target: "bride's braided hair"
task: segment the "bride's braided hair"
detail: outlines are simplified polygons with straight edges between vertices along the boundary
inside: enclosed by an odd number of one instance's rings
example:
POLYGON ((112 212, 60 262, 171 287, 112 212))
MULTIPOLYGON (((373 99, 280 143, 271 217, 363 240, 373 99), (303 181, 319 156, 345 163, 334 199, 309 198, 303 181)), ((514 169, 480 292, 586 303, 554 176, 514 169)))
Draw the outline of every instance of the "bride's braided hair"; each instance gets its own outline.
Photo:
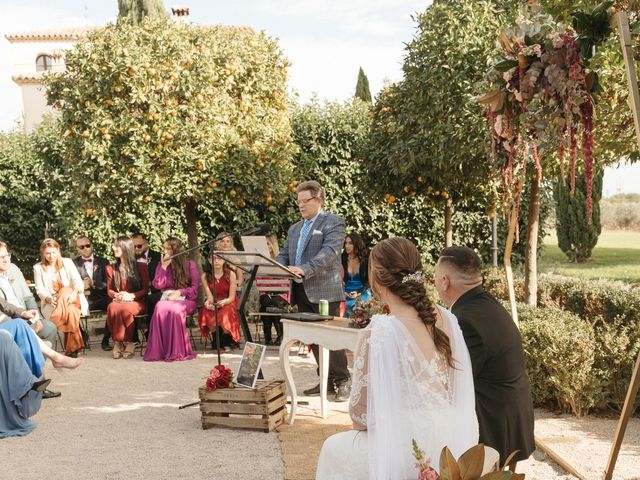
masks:
POLYGON ((419 252, 413 243, 405 238, 394 237, 382 241, 373 248, 370 255, 369 270, 369 277, 376 283, 385 287, 407 304, 413 307, 431 335, 436 348, 445 358, 448 365, 453 367, 452 351, 449 339, 445 332, 436 326, 437 317, 434 310, 435 306, 429 298, 425 287, 423 274, 414 275, 418 272, 424 272, 419 252))

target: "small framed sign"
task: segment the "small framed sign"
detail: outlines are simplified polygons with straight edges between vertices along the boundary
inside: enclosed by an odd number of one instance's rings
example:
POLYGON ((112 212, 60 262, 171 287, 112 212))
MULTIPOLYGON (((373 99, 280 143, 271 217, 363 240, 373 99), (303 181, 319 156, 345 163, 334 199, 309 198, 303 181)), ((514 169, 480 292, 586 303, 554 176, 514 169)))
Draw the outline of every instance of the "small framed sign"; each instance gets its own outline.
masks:
POLYGON ((243 353, 240 365, 235 381, 240 386, 250 388, 254 388, 266 350, 266 346, 264 345, 248 342, 246 342, 243 353))

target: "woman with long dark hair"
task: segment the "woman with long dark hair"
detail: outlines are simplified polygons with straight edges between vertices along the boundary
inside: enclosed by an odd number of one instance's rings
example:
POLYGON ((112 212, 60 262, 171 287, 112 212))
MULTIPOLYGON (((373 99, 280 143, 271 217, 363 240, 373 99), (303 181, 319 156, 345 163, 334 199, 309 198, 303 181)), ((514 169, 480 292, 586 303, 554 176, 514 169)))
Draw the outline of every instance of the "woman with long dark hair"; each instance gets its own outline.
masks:
POLYGON ((199 286, 198 269, 196 263, 188 258, 183 254, 184 248, 182 243, 177 237, 170 237, 165 240, 161 263, 156 270, 153 286, 162 292, 162 298, 156 305, 150 322, 148 344, 144 357, 144 361, 153 361, 162 360, 166 361, 189 360, 198 356, 192 350, 186 323, 187 316, 195 312, 199 286))
POLYGON ((107 294, 112 300, 107 309, 107 321, 114 343, 112 354, 114 359, 123 358, 132 358, 134 353, 135 316, 146 312, 146 298, 149 288, 149 276, 147 264, 136 261, 132 240, 124 235, 115 239, 113 246, 113 253, 116 261, 106 267, 107 294))
POLYGON ((240 339, 240 324, 237 309, 236 282, 236 274, 229 268, 223 259, 210 253, 208 260, 212 270, 202 274, 202 281, 206 296, 205 304, 199 315, 199 323, 202 335, 206 338, 212 331, 212 345, 215 346, 215 336, 216 322, 215 312, 217 308, 217 325, 219 330, 220 346, 228 353, 232 346, 238 346, 240 339))
POLYGON ((345 294, 345 317, 349 316, 358 298, 363 302, 367 302, 371 296, 368 274, 368 258, 369 252, 361 236, 356 233, 348 233, 345 238, 342 256, 343 279, 345 294))
POLYGON ((425 286, 425 276, 419 253, 413 243, 403 238, 390 238, 379 243, 370 253, 369 274, 372 290, 390 309, 389 315, 374 315, 369 326, 362 331, 355 353, 353 383, 349 407, 354 429, 331 436, 325 441, 319 459, 316 479, 374 479, 386 480, 417 477, 415 461, 412 455, 412 439, 416 441, 430 459, 437 463, 443 446, 447 446, 456 458, 477 443, 479 437, 470 356, 456 318, 447 310, 435 305, 428 295, 425 286))
POLYGON ((34 265, 34 280, 36 287, 36 292, 41 301, 40 308, 44 317, 54 323, 59 331, 64 332, 64 346, 65 354, 72 357, 77 357, 78 352, 85 346, 80 328, 80 316, 88 314, 88 303, 84 295, 84 284, 74 263, 70 258, 62 257, 59 243, 53 239, 44 239, 40 247, 40 262, 34 265))

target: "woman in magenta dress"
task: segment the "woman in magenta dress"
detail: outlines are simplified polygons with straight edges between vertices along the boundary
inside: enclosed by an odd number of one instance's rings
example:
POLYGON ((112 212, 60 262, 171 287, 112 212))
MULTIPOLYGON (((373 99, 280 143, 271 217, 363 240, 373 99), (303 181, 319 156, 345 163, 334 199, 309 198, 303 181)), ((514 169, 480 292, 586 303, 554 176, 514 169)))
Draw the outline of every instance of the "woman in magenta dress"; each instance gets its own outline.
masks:
POLYGON ((149 327, 149 335, 147 348, 144 357, 144 361, 155 361, 162 360, 166 361, 189 360, 194 358, 198 355, 192 351, 186 321, 187 316, 195 313, 199 284, 198 269, 194 261, 190 260, 183 254, 171 259, 171 256, 181 253, 184 249, 180 240, 174 237, 170 237, 165 241, 162 259, 156 270, 152 285, 163 293, 161 299, 156 305, 149 327))
POLYGON ((116 262, 106 267, 107 295, 114 300, 107 307, 107 321, 114 343, 112 354, 114 359, 125 358, 133 358, 134 352, 134 346, 135 316, 146 313, 146 299, 149 288, 149 275, 146 263, 136 262, 132 240, 127 236, 116 237, 113 246, 113 250, 116 262))
MULTIPOLYGON (((199 323, 202 335, 207 337, 210 332, 215 332, 216 325, 215 314, 215 308, 217 304, 218 317, 217 321, 220 332, 220 345, 226 353, 231 350, 231 346, 238 346, 240 339, 240 327, 237 309, 236 282, 236 273, 229 269, 223 259, 219 257, 212 258, 211 254, 208 260, 213 270, 202 275, 202 280, 206 295, 205 308, 201 310, 199 317, 199 323)), ((212 335, 212 345, 215 346, 215 337, 212 335)))

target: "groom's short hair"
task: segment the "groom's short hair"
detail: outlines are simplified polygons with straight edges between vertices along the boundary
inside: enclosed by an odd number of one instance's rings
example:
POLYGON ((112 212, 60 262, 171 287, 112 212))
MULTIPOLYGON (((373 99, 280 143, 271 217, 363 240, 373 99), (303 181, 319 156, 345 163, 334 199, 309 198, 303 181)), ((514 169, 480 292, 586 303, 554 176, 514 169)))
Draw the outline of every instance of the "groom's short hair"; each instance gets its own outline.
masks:
POLYGON ((481 259, 473 249, 463 246, 453 246, 444 248, 439 257, 439 263, 453 269, 456 273, 465 283, 482 281, 482 266, 481 259))

